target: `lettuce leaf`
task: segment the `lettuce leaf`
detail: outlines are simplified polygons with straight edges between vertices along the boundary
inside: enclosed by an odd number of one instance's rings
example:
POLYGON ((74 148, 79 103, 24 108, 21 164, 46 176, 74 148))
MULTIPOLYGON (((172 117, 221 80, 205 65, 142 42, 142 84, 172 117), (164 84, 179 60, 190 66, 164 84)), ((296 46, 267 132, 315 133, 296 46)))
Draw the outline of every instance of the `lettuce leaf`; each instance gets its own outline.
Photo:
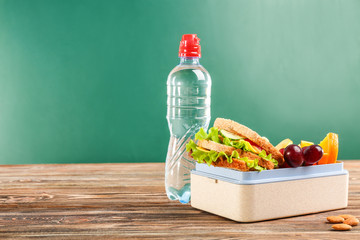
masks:
POLYGON ((207 140, 211 140, 218 143, 222 143, 221 142, 219 138, 219 136, 218 129, 214 127, 213 127, 211 128, 210 128, 208 136, 209 139, 207 140))
POLYGON ((260 172, 264 170, 266 170, 266 168, 264 168, 258 165, 256 165, 256 167, 255 165, 253 169, 260 172))
POLYGON ((246 162, 247 164, 247 168, 248 166, 250 170, 251 169, 255 167, 255 160, 247 160, 246 162))
POLYGON ((205 130, 202 128, 200 128, 199 132, 195 134, 195 140, 210 140, 218 143, 222 143, 219 138, 218 128, 213 127, 209 129, 209 133, 207 134, 205 130))
POLYGON ((264 168, 258 165, 258 159, 252 160, 248 160, 246 157, 247 161, 245 161, 250 170, 255 170, 260 172, 264 170, 266 170, 266 168, 264 168))
POLYGON ((219 136, 219 132, 217 128, 215 127, 213 127, 209 129, 209 133, 205 133, 207 132, 202 128, 195 134, 195 140, 209 140, 222 144, 246 151, 251 151, 251 144, 248 142, 242 139, 240 140, 232 140, 226 137, 224 137, 222 141, 220 140, 219 136))
POLYGON ((223 144, 229 146, 237 148, 237 149, 241 149, 245 151, 252 151, 250 150, 251 146, 249 142, 244 140, 230 140, 229 138, 225 137, 223 140, 223 144))
POLYGON ((272 154, 266 155, 266 154, 265 150, 263 150, 259 153, 259 157, 260 157, 268 161, 272 161, 270 162, 274 163, 274 167, 277 168, 278 166, 278 161, 272 158, 272 154))
POLYGON ((186 151, 189 152, 190 152, 190 150, 196 149, 197 145, 196 144, 193 140, 190 140, 189 143, 186 144, 186 151))
MULTIPOLYGON (((210 151, 205 151, 198 149, 196 144, 195 144, 193 140, 190 140, 188 144, 186 145, 186 149, 188 152, 192 151, 192 152, 191 156, 197 161, 200 163, 206 162, 209 166, 210 166, 212 162, 215 162, 218 158, 222 156, 226 157, 229 162, 229 156, 228 156, 223 152, 217 152, 212 150, 210 151)), ((231 161, 232 163, 232 158, 231 161)))
POLYGON ((266 169, 258 165, 258 160, 250 160, 246 157, 242 158, 239 157, 239 153, 237 151, 233 151, 231 155, 229 156, 227 155, 223 152, 217 152, 212 150, 210 151, 205 151, 197 148, 197 147, 196 143, 192 140, 191 139, 187 145, 186 144, 186 149, 188 152, 192 151, 192 152, 191 156, 199 163, 206 163, 210 166, 212 162, 216 162, 217 159, 222 156, 226 158, 229 163, 232 163, 234 158, 245 161, 250 170, 254 170, 259 171, 266 170, 266 169))
POLYGON ((195 140, 206 140, 208 136, 208 135, 204 129, 203 128, 199 128, 201 129, 195 134, 195 140))
POLYGON ((237 151, 233 151, 230 157, 227 158, 227 160, 230 164, 231 163, 233 162, 233 158, 241 159, 240 158, 239 153, 237 151))

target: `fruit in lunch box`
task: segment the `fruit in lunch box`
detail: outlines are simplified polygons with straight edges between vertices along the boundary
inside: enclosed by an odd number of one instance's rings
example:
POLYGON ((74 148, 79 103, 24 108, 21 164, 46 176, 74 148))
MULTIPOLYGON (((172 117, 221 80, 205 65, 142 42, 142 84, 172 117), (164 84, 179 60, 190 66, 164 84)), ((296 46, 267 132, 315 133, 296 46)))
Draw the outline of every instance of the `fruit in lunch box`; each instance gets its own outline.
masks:
POLYGON ((315 144, 312 142, 301 140, 300 147, 302 148, 313 145, 315 144))
POLYGON ((293 144, 293 143, 294 142, 289 139, 285 139, 283 140, 277 145, 274 147, 280 151, 282 149, 286 148, 288 145, 293 144))
POLYGON ((302 150, 304 154, 304 151, 308 148, 310 147, 308 146, 304 146, 306 147, 302 147, 302 150))
MULTIPOLYGON (((284 163, 281 165, 279 165, 279 168, 291 168, 290 164, 289 166, 288 164, 285 160, 284 163)), ((284 152, 285 148, 282 148, 278 151, 283 155, 284 155, 284 152)))
POLYGON ((283 155, 284 155, 284 152, 285 148, 282 148, 278 151, 283 155))
POLYGON ((292 144, 288 146, 287 146, 284 151, 284 158, 287 163, 292 167, 298 167, 302 165, 304 161, 304 158, 302 150, 298 145, 292 144))
MULTIPOLYGON (((304 164, 305 166, 309 166, 315 164, 322 158, 323 154, 323 150, 319 145, 315 145, 305 146, 302 149, 299 145, 291 144, 285 148, 283 153, 286 163, 292 167, 298 167, 304 164)), ((282 152, 282 149, 280 149, 280 152, 282 152)))
POLYGON ((325 164, 336 163, 338 154, 338 135, 334 133, 328 133, 326 137, 320 142, 319 146, 320 146, 323 148, 324 154, 323 156, 318 163, 319 164, 325 164))
POLYGON ((287 164, 286 160, 282 165, 279 166, 279 168, 291 168, 291 166, 287 164))
POLYGON ((304 149, 303 147, 303 153, 305 165, 312 165, 316 163, 322 158, 323 154, 323 149, 318 145, 312 145, 307 147, 304 149))
POLYGON ((329 154, 325 152, 324 152, 323 156, 319 161, 317 164, 317 165, 326 164, 328 163, 329 154))

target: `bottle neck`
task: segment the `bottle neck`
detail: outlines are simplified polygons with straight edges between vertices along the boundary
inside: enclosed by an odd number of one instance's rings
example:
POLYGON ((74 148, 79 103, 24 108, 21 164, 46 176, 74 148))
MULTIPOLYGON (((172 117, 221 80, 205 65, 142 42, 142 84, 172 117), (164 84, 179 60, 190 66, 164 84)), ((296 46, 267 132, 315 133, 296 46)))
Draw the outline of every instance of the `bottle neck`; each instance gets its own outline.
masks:
POLYGON ((200 65, 199 58, 200 57, 180 57, 180 64, 183 65, 200 65))

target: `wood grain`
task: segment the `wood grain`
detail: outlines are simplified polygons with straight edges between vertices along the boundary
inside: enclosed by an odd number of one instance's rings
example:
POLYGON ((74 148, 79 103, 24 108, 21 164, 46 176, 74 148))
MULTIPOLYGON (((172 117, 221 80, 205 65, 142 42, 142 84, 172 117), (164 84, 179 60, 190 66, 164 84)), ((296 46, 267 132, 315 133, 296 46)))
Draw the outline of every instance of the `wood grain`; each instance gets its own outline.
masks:
POLYGON ((22 165, 0 166, 0 239, 135 239, 139 238, 164 239, 302 239, 360 239, 360 226, 354 228, 348 232, 336 232, 331 229, 331 225, 325 223, 327 216, 348 213, 360 217, 360 161, 345 161, 345 168, 350 171, 349 205, 347 209, 329 212, 255 223, 239 223, 214 215, 194 209, 189 205, 184 205, 168 200, 165 194, 164 183, 164 163, 105 164, 28 165, 22 165))

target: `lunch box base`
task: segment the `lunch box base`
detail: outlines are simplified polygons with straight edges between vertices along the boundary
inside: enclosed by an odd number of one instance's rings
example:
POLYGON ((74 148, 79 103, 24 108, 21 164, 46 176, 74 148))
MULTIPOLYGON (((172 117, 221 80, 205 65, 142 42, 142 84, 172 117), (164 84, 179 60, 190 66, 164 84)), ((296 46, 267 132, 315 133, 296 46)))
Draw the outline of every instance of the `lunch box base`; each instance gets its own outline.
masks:
POLYGON ((302 215, 343 208, 347 207, 348 197, 348 173, 339 175, 312 178, 295 180, 274 182, 257 184, 238 184, 199 175, 193 172, 191 175, 191 203, 192 207, 240 222, 251 222, 302 215))

